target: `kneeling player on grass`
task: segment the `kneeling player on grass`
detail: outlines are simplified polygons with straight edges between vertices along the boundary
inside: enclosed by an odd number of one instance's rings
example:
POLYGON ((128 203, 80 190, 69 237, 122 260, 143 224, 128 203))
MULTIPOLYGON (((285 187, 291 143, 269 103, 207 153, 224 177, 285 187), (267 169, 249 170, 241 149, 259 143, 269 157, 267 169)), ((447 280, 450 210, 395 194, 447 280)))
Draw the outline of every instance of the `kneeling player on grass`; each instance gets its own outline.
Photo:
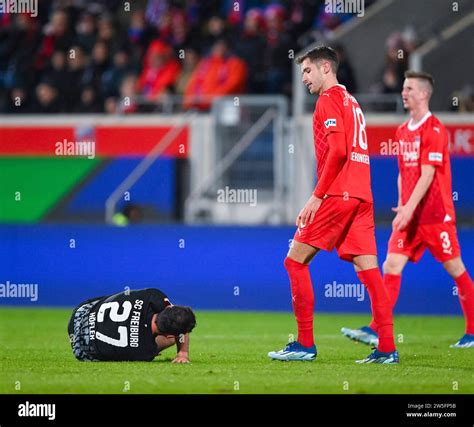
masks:
POLYGON ((312 94, 320 94, 313 119, 314 142, 317 160, 318 183, 313 194, 299 214, 296 221, 297 229, 292 246, 284 263, 290 279, 293 306, 298 326, 298 339, 279 351, 271 352, 267 355, 273 359, 289 361, 296 360, 314 360, 317 354, 313 336, 314 297, 308 264, 320 249, 331 251, 336 247, 340 258, 352 262, 361 281, 366 287, 370 296, 372 311, 379 327, 380 341, 378 348, 366 358, 357 363, 398 363, 399 359, 394 343, 392 313, 389 296, 383 284, 377 262, 368 148, 364 117, 361 109, 355 98, 348 93, 344 86, 338 84, 336 76, 338 62, 335 50, 322 46, 314 49, 297 59, 303 75, 302 80, 312 94))
POLYGON ((93 298, 83 302, 74 309, 68 325, 68 331, 73 352, 77 359, 83 361, 151 361, 163 350, 175 344, 177 348, 177 355, 173 361, 175 363, 189 363, 189 334, 196 325, 195 315, 189 307, 177 306, 172 305, 166 295, 157 289, 149 289, 127 291, 110 296, 93 298))
MULTIPOLYGON (((393 231, 388 244, 388 254, 384 266, 384 284, 390 295, 394 307, 399 293, 402 272, 408 261, 418 262, 427 247, 437 261, 441 262, 446 271, 454 280, 458 288, 460 301, 466 321, 465 333, 461 339, 450 347, 459 348, 474 348, 474 286, 461 258, 455 223, 455 212, 452 198, 451 171, 448 146, 448 136, 445 127, 429 110, 429 100, 433 91, 433 78, 428 73, 407 71, 402 92, 404 107, 410 111, 410 119, 397 128, 396 139, 400 145, 398 160, 399 167, 398 186, 399 197, 396 217, 393 221, 393 231)), ((379 338, 377 322, 373 319, 369 326, 365 326, 358 329, 342 328, 341 332, 350 339, 372 345, 376 344, 379 338)))

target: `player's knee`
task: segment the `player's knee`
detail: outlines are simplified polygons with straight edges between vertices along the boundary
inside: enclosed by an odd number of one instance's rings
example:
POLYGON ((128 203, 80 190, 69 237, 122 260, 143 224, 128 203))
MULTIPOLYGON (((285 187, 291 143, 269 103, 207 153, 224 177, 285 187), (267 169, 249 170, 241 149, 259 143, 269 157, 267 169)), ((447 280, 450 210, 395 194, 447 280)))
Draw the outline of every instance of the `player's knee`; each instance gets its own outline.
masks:
POLYGON ((404 264, 395 260, 391 258, 387 258, 383 264, 383 270, 384 274, 400 275, 401 274, 403 270, 404 264))
POLYGON ((285 268, 289 274, 295 270, 300 268, 304 268, 305 266, 305 264, 295 260, 287 256, 284 260, 284 266, 285 268))
POLYGON ((443 263, 443 266, 449 275, 454 279, 460 276, 465 271, 465 267, 460 257, 457 257, 457 258, 447 261, 443 263))
POLYGON ((284 266, 288 273, 292 270, 293 263, 296 262, 287 256, 286 258, 285 256, 284 263, 283 261, 284 266))

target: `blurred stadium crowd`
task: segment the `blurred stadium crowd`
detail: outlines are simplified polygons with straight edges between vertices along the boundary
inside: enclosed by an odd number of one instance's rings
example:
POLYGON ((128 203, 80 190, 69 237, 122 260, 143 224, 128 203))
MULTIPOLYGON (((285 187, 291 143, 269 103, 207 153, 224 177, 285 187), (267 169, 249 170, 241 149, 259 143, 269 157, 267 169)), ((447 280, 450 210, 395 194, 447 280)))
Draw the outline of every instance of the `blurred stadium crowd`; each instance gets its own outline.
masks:
MULTIPOLYGON (((116 0, 40 0, 38 16, 0 14, 0 113, 115 113, 119 112, 130 113, 143 111, 143 104, 161 102, 171 95, 183 96, 182 109, 194 107, 205 110, 214 96, 243 93, 258 94, 284 94, 291 97, 291 52, 296 53, 313 42, 329 36, 336 27, 355 16, 351 14, 326 14, 324 0, 247 0, 243 1, 147 0, 128 2, 116 0)), ((408 55, 419 43, 412 28, 395 34, 387 40, 386 64, 372 90, 377 93, 399 93, 407 65, 408 55), (401 48, 405 53, 402 59, 399 54, 401 48)), ((357 93, 357 81, 343 47, 337 46, 341 62, 338 79, 353 93, 357 93)), ((366 8, 374 1, 365 1, 366 8)))
MULTIPOLYGON (((39 4, 40 9, 37 19, 26 15, 0 15, 0 112, 5 113, 48 113, 69 112, 82 113, 105 112, 111 113, 139 111, 140 107, 129 100, 138 95, 150 101, 155 101, 172 94, 185 96, 184 108, 195 107, 206 109, 210 103, 202 95, 210 97, 230 93, 283 93, 291 96, 291 62, 290 51, 296 52, 311 42, 328 33, 353 15, 329 15, 324 13, 324 0, 276 1, 252 0, 240 1, 154 0, 129 2, 130 10, 125 10, 126 2, 115 0, 42 0, 39 4)), ((341 68, 348 80, 354 81, 349 66, 341 68)))

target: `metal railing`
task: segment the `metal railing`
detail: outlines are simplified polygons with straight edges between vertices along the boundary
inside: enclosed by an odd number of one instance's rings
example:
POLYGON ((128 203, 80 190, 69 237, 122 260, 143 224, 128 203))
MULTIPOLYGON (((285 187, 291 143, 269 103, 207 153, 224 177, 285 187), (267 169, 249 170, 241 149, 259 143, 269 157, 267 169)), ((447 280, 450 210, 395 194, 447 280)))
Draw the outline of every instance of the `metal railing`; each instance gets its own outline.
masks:
POLYGON ((437 48, 444 42, 468 27, 474 25, 474 11, 471 11, 470 13, 462 17, 457 21, 453 23, 446 28, 438 28, 436 33, 428 40, 427 40, 410 55, 410 68, 417 71, 421 71, 423 68, 423 57, 437 48))
MULTIPOLYGON (((136 95, 128 99, 126 103, 122 101, 118 106, 117 114, 126 114, 128 108, 132 105, 138 106, 138 113, 157 113, 165 115, 169 115, 189 111, 197 104, 211 105, 211 104, 220 97, 213 95, 200 95, 192 98, 192 101, 188 107, 185 102, 190 102, 191 98, 188 98, 182 95, 164 94, 160 96, 152 99, 141 95, 136 95)), ((210 108, 202 108, 206 110, 210 108)))
POLYGON ((227 206, 232 214, 240 218, 257 215, 273 217, 272 222, 279 222, 284 201, 284 164, 282 156, 285 138, 285 121, 288 111, 287 100, 281 96, 237 96, 220 98, 214 101, 211 112, 211 137, 204 146, 201 140, 201 149, 197 149, 191 161, 191 166, 197 179, 193 182, 190 194, 185 202, 185 217, 187 222, 196 222, 205 217, 212 221, 220 222, 217 217, 224 206, 218 201, 217 193, 224 188, 259 192, 258 206, 244 214, 245 207, 241 205, 227 206), (211 154, 207 164, 203 165, 200 158, 203 150, 211 154))
POLYGON ((140 179, 158 158, 168 147, 183 130, 193 122, 197 114, 194 112, 187 112, 182 116, 180 124, 172 127, 162 138, 148 154, 117 187, 107 199, 105 205, 105 221, 109 224, 113 224, 113 217, 115 213, 115 208, 117 203, 124 194, 127 191, 140 179))

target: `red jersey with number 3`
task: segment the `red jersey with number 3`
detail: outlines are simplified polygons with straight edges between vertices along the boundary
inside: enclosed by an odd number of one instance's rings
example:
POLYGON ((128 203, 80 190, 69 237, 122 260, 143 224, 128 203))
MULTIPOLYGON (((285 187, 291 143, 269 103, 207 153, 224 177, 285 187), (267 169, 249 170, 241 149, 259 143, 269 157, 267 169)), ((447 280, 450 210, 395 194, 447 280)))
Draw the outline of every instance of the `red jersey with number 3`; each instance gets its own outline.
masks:
POLYGON ((313 117, 313 129, 317 166, 317 176, 319 180, 324 170, 329 148, 328 135, 334 132, 343 132, 345 137, 346 162, 326 193, 330 196, 340 196, 357 198, 372 203, 372 197, 370 177, 370 164, 364 115, 356 99, 348 92, 344 86, 338 84, 326 90, 319 96, 313 117))
POLYGON ((455 222, 455 212, 452 197, 451 171, 448 144, 448 136, 445 126, 429 111, 416 125, 411 119, 399 126, 396 133, 396 138, 399 143, 399 150, 398 161, 401 179, 401 197, 403 206, 407 203, 421 175, 421 165, 433 165, 436 169, 432 183, 415 211, 413 220, 420 224, 430 224, 447 222, 451 221, 455 222))

